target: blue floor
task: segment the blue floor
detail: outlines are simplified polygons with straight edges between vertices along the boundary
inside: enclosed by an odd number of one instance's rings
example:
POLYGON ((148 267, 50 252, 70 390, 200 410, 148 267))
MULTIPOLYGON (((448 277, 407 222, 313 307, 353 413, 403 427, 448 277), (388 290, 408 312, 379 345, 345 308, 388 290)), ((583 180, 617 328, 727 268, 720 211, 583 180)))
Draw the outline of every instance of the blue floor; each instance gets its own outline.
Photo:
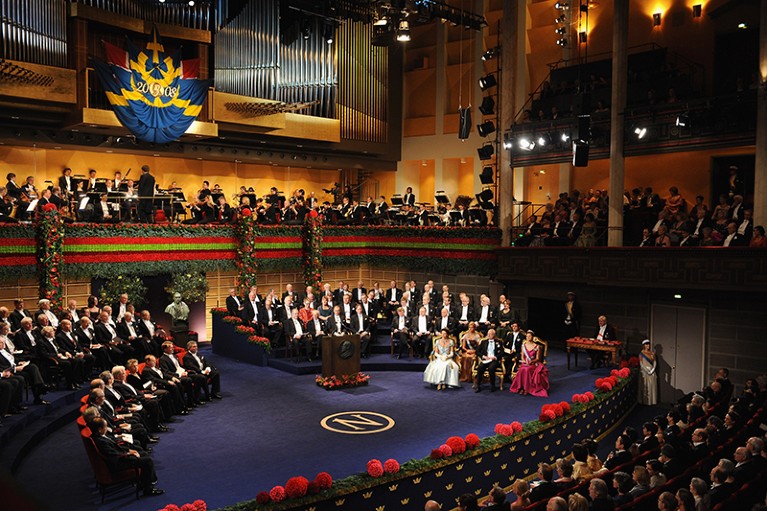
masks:
POLYGON ((164 496, 136 500, 126 492, 113 496, 102 506, 93 484, 90 468, 74 423, 55 432, 27 456, 17 475, 19 485, 50 509, 99 510, 154 511, 169 503, 182 504, 202 497, 212 509, 255 497, 258 493, 299 474, 311 479, 320 471, 327 471, 336 479, 363 471, 368 460, 394 458, 401 462, 426 456, 449 436, 475 433, 482 437, 491 435, 497 422, 527 421, 538 417, 541 404, 570 400, 573 393, 592 389, 594 379, 607 373, 607 369, 568 371, 564 352, 552 351, 549 355, 551 396, 547 399, 513 395, 507 391, 490 394, 486 384, 483 392, 475 394, 467 383, 460 389, 439 392, 422 383, 421 372, 371 372, 372 379, 368 387, 329 392, 315 386, 313 375, 296 376, 267 367, 257 367, 205 353, 222 372, 223 401, 213 402, 170 425, 172 432, 163 434, 152 455, 156 462, 160 488, 167 490, 164 496), (396 426, 385 432, 373 435, 344 435, 321 429, 320 420, 331 413, 362 410, 383 413, 394 419, 396 426))

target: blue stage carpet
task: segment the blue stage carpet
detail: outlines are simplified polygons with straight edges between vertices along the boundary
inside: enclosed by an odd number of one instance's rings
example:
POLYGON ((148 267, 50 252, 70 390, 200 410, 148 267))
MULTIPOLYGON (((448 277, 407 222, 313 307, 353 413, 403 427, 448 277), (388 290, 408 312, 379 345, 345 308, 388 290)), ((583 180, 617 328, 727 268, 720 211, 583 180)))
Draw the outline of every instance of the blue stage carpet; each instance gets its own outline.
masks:
POLYGON ((297 376, 266 367, 257 367, 205 353, 221 371, 224 400, 211 403, 170 425, 172 432, 163 434, 152 455, 156 463, 160 488, 167 490, 164 496, 134 500, 128 492, 119 493, 100 505, 87 460, 75 424, 61 429, 49 437, 28 456, 17 475, 19 484, 51 509, 96 510, 154 511, 169 503, 182 504, 202 497, 212 509, 255 497, 258 492, 283 483, 291 476, 303 475, 311 479, 320 471, 327 471, 336 479, 364 471, 367 460, 395 458, 401 462, 426 456, 449 436, 475 433, 482 437, 491 435, 497 422, 527 421, 538 417, 541 404, 570 400, 573 393, 592 389, 594 379, 607 373, 607 369, 567 371, 565 352, 551 351, 549 358, 551 396, 547 399, 509 394, 508 390, 491 394, 486 383, 481 393, 475 394, 467 383, 460 389, 439 392, 423 384, 421 372, 372 372, 370 386, 330 392, 317 387, 311 375, 297 376), (342 411, 372 411, 390 416, 396 423, 392 429, 375 435, 346 435, 330 432, 320 426, 321 418, 342 411))

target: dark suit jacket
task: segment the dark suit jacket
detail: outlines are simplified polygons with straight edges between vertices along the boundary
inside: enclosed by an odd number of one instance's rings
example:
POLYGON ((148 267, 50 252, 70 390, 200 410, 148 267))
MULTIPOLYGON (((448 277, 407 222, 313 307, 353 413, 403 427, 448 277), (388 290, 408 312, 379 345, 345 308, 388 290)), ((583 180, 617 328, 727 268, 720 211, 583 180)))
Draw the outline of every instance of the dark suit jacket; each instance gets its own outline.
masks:
MULTIPOLYGON (((385 296, 384 301, 388 303, 388 302, 392 301, 392 289, 388 288, 385 293, 384 298, 385 296)), ((396 288, 396 302, 397 300, 398 304, 402 297, 403 292, 400 288, 396 288)))
MULTIPOLYGON (((351 316, 351 323, 350 328, 351 332, 355 334, 359 332, 360 324, 359 317, 356 312, 351 316)), ((369 332, 370 330, 370 323, 369 318, 365 316, 363 311, 362 324, 362 330, 369 332)))
POLYGON ((148 172, 144 174, 142 170, 142 174, 139 179, 137 192, 139 197, 153 197, 155 188, 155 178, 148 172))
POLYGON ((207 361, 204 356, 203 356, 198 352, 197 356, 200 360, 202 364, 202 367, 199 366, 194 358, 191 354, 187 352, 183 359, 183 367, 190 373, 200 373, 204 370, 209 367, 212 369, 214 369, 207 361))
POLYGON ((639 452, 645 452, 659 447, 659 443, 658 439, 655 435, 651 435, 650 437, 642 441, 639 445, 639 452))
MULTIPOLYGON (((116 331, 119 338, 126 339, 126 340, 130 338, 130 332, 128 327, 124 320, 118 322, 116 331)), ((143 335, 139 332, 137 321, 132 322, 133 329, 137 338, 143 335)))
MULTIPOLYGON (((238 304, 232 296, 227 296, 226 301, 226 305, 228 313, 231 316, 241 317, 241 312, 245 312, 239 310, 238 304)), ((236 300, 239 300, 239 305, 244 306, 245 300, 238 296, 236 300)))
MULTIPOLYGON (((242 318, 249 323, 253 321, 256 316, 256 311, 253 306, 249 299, 245 299, 243 304, 244 308, 242 312, 242 318)), ((262 306, 262 301, 257 302, 258 314, 258 318, 260 322, 261 316, 263 311, 262 306)))
MULTIPOLYGON (((35 354, 36 348, 32 345, 27 332, 23 330, 19 330, 14 337, 13 341, 16 348, 24 351, 26 355, 31 355, 35 354)), ((34 338, 36 344, 40 342, 38 330, 32 329, 31 331, 34 338)))
POLYGON ((70 332, 71 340, 63 331, 59 331, 55 337, 56 343, 60 351, 67 352, 74 355, 78 352, 82 351, 76 336, 74 332, 70 332))
MULTIPOLYGON (((22 313, 15 309, 10 313, 9 317, 11 325, 13 331, 19 330, 21 320, 25 317, 22 313)), ((23 309, 26 316, 34 320, 34 319, 28 309, 23 309)))
POLYGON ((604 466, 609 470, 611 470, 616 467, 632 460, 632 456, 630 452, 626 450, 614 452, 613 458, 608 459, 604 462, 604 466))
POLYGON ((407 205, 414 206, 415 204, 415 195, 411 193, 409 194, 404 194, 402 197, 403 203, 407 205))
MULTIPOLYGON (((489 344, 488 339, 482 339, 479 344, 477 348, 475 356, 480 362, 482 359, 482 357, 488 355, 488 348, 489 344)), ((502 357, 502 349, 503 345, 501 341, 495 338, 495 356, 499 361, 502 357)))
MULTIPOLYGON (((488 323, 492 324, 496 324, 497 311, 493 305, 489 305, 488 308, 487 319, 488 323)), ((475 314, 476 321, 479 321, 482 316, 482 305, 476 307, 475 314)))
MULTIPOLYGON (((602 340, 616 340, 616 333, 615 328, 608 323, 606 326, 604 335, 602 340)), ((596 338, 599 334, 599 330, 601 329, 597 326, 593 337, 596 338)))
POLYGON ((158 365, 159 368, 163 373, 166 379, 170 379, 173 377, 177 376, 176 371, 176 367, 170 357, 176 355, 169 355, 163 352, 163 355, 159 358, 158 365))
MULTIPOLYGON (((451 334, 456 330, 457 326, 457 322, 453 316, 449 315, 447 317, 447 327, 446 327, 451 334)), ((441 314, 435 316, 434 321, 434 332, 440 332, 442 328, 442 323, 443 318, 441 314)))
MULTIPOLYGON (((153 338, 148 328, 145 324, 143 320, 139 319, 140 320, 134 320, 134 328, 139 336, 143 336, 144 338, 149 339, 153 338)), ((156 323, 150 321, 154 325, 155 335, 158 328, 156 323)))
POLYGON ((538 484, 531 490, 530 497, 531 502, 535 502, 543 500, 547 500, 556 495, 560 491, 554 483, 547 481, 542 481, 538 484))
MULTIPOLYGON (((338 330, 337 322, 334 315, 330 315, 332 316, 326 321, 326 328, 325 332, 330 335, 331 334, 335 334, 338 330)), ((346 333, 348 330, 348 326, 345 324, 343 315, 342 314, 339 316, 340 320, 340 327, 342 332, 346 333)))
POLYGON ((590 506, 590 511, 612 511, 615 509, 615 505, 614 501, 608 498, 600 498, 593 501, 590 506))
POLYGON ((59 347, 56 343, 54 337, 52 340, 56 348, 52 346, 48 339, 42 338, 38 340, 37 345, 38 356, 42 358, 50 359, 54 359, 58 360, 58 354, 56 350, 59 347))
MULTIPOLYGON (((114 341, 115 339, 119 338, 119 336, 113 339, 109 330, 103 323, 99 322, 94 325, 95 338, 98 343, 103 344, 107 344, 114 341)), ((114 330, 117 332, 117 329, 114 330)))

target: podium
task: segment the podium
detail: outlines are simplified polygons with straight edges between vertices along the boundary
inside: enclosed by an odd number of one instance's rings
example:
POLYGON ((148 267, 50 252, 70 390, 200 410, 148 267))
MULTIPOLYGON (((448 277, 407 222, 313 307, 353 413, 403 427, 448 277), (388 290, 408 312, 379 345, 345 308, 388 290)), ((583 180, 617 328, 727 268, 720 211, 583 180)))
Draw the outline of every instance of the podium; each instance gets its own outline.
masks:
POLYGON ((359 335, 343 335, 339 336, 329 335, 325 335, 322 339, 322 377, 349 375, 360 372, 360 339, 359 335))

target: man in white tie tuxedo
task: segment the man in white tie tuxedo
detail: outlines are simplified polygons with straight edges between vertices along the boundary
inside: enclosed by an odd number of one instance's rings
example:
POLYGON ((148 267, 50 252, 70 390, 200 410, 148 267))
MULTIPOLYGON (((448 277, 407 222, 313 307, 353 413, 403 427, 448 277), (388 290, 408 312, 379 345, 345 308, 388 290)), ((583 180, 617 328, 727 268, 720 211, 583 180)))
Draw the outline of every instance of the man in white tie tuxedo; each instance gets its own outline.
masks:
POLYGON ((481 389, 481 383, 486 374, 490 382, 490 392, 496 392, 495 377, 495 373, 500 364, 499 357, 502 353, 502 345, 495 337, 495 329, 488 329, 487 337, 479 342, 475 355, 479 361, 477 369, 477 374, 474 379, 473 390, 478 393, 481 389))
POLYGON ((419 310, 418 315, 412 319, 411 328, 411 334, 413 338, 413 344, 416 357, 424 357, 432 351, 433 334, 432 327, 432 318, 426 314, 426 308, 422 306, 419 310))
POLYGON ((11 330, 15 332, 20 329, 22 319, 27 318, 33 319, 29 310, 25 309, 23 299, 15 299, 14 302, 14 310, 10 314, 9 319, 11 323, 11 330))
POLYGON ((41 299, 38 303, 40 308, 36 316, 43 315, 48 319, 49 326, 53 326, 54 330, 58 328, 59 324, 59 318, 55 315, 51 309, 51 305, 50 300, 46 299, 41 299))
POLYGON ((312 318, 306 325, 307 330, 311 336, 311 343, 315 358, 319 358, 322 348, 322 340, 325 334, 326 324, 320 317, 320 311, 316 309, 312 309, 312 318))
POLYGON ((360 349, 362 358, 368 358, 369 345, 371 340, 370 325, 369 319, 365 314, 362 304, 358 303, 355 308, 355 313, 351 316, 350 328, 352 333, 360 336, 361 349, 360 349))
POLYGON ((341 310, 340 306, 336 305, 333 309, 333 314, 328 320, 326 324, 326 333, 329 335, 342 335, 346 333, 348 328, 344 320, 341 310))
POLYGON ((299 361, 302 348, 305 353, 308 360, 313 361, 312 357, 310 335, 306 330, 299 317, 299 309, 293 309, 290 313, 290 318, 286 320, 283 325, 288 349, 293 351, 298 354, 299 361))
POLYGON ((111 322, 111 318, 107 310, 102 310, 99 316, 99 320, 95 325, 94 329, 96 342, 104 346, 109 350, 111 361, 121 363, 129 358, 133 358, 132 355, 134 351, 132 347, 124 342, 118 335, 115 327, 111 322))
POLYGON ((411 345, 410 328, 411 324, 411 320, 405 316, 405 308, 399 307, 396 311, 396 315, 392 318, 391 327, 391 341, 393 345, 393 349, 397 350, 396 358, 399 359, 406 353, 411 345))
POLYGON ((237 289, 235 288, 229 288, 229 296, 227 296, 226 301, 227 312, 229 316, 240 317, 241 319, 244 309, 244 300, 238 296, 237 289))
POLYGON ((202 389, 206 400, 215 399, 223 399, 220 390, 220 375, 219 371, 208 363, 204 356, 198 352, 198 344, 194 341, 187 342, 187 354, 184 356, 183 363, 184 368, 191 374, 200 374, 206 377, 207 381, 210 385, 210 391, 205 384, 202 389))

